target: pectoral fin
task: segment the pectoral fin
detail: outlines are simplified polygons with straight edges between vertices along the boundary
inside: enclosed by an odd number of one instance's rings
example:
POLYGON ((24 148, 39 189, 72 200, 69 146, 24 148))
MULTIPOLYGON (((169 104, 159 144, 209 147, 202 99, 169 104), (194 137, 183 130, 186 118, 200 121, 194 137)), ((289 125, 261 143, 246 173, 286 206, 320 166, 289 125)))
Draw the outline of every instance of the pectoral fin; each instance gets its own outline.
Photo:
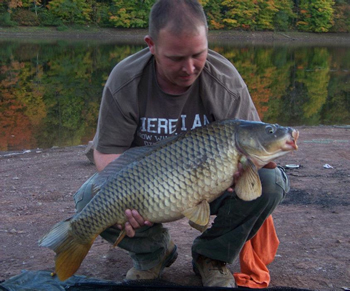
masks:
MULTIPOLYGON (((205 200, 204 200, 194 207, 185 210, 182 214, 189 219, 192 223, 192 225, 197 225, 202 227, 208 225, 210 216, 210 210, 209 203, 205 200)), ((198 229, 197 227, 194 228, 198 229)))
POLYGON ((262 191, 262 187, 259 175, 256 167, 250 160, 246 159, 241 161, 243 166, 244 170, 239 179, 235 184, 235 192, 239 198, 245 201, 250 201, 255 199, 261 196, 262 191))
POLYGON ((196 224, 190 220, 189 221, 189 225, 199 231, 203 233, 208 227, 209 223, 208 221, 208 224, 204 226, 197 224, 196 224))

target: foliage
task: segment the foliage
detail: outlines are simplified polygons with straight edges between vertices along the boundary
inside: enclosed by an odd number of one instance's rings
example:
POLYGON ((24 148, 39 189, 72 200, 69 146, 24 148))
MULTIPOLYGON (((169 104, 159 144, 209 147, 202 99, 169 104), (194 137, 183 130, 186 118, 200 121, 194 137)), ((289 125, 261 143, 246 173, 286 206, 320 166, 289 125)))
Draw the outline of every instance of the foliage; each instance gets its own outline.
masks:
POLYGON ((6 27, 10 27, 18 25, 17 24, 17 23, 11 20, 11 11, 9 11, 8 7, 5 3, 0 1, 0 26, 6 27))
POLYGON ((16 9, 18 7, 22 7, 22 1, 20 0, 9 0, 5 2, 7 5, 9 13, 10 12, 12 11, 10 10, 16 9))
POLYGON ((302 31, 311 32, 327 32, 332 27, 333 23, 333 10, 332 6, 335 2, 332 0, 317 0, 313 1, 305 0, 300 0, 299 9, 298 19, 297 24, 297 28, 302 31))
POLYGON ((341 3, 337 3, 334 7, 334 25, 331 30, 333 32, 350 32, 350 5, 343 2, 341 3))
POLYGON ((283 29, 289 28, 289 20, 292 15, 292 2, 289 0, 276 1, 278 0, 225 0, 221 2, 225 17, 224 17, 223 21, 228 28, 240 28, 248 30, 274 30, 277 25, 283 29))
POLYGON ((53 0, 49 3, 48 7, 51 12, 58 17, 65 23, 76 24, 82 24, 89 23, 91 19, 91 15, 92 9, 91 5, 84 0, 53 0))
POLYGON ((16 9, 12 14, 12 20, 22 26, 38 26, 40 23, 38 18, 34 12, 32 12, 29 10, 21 8, 22 9, 16 9))
POLYGON ((202 4, 207 17, 209 29, 223 29, 225 26, 223 22, 222 10, 222 6, 221 4, 222 0, 202 0, 201 3, 202 4))
POLYGON ((273 30, 274 28, 274 20, 275 16, 278 11, 274 0, 267 0, 269 1, 263 0, 258 0, 258 12, 256 16, 256 21, 257 29, 262 30, 273 30))
POLYGON ((43 9, 42 8, 39 12, 38 17, 40 24, 40 25, 45 26, 61 26, 63 23, 61 19, 56 15, 51 12, 51 10, 43 9))
POLYGON ((113 0, 113 11, 110 20, 114 25, 115 27, 130 28, 140 28, 147 27, 148 23, 148 19, 150 10, 155 1, 156 0, 113 0))
POLYGON ((113 27, 113 23, 110 20, 110 13, 111 15, 110 9, 111 5, 109 5, 106 3, 101 3, 97 2, 95 6, 93 8, 93 15, 92 19, 94 23, 99 25, 101 27, 113 27))
POLYGON ((17 2, 19 3, 19 2, 21 3, 21 7, 25 8, 29 8, 36 7, 40 6, 42 1, 40 0, 22 0, 17 2))
POLYGON ((2 12, 0 15, 0 26, 7 27, 13 27, 18 25, 15 21, 11 20, 11 15, 10 13, 6 11, 7 12, 2 12))
POLYGON ((297 17, 293 11, 293 2, 288 0, 281 0, 275 2, 277 11, 274 16, 274 29, 280 31, 285 31, 292 28, 293 23, 292 25, 293 19, 297 17))
POLYGON ((225 12, 223 21, 227 28, 237 28, 250 29, 255 30, 256 19, 255 18, 258 12, 258 8, 256 4, 255 6, 254 0, 224 0, 221 4, 225 12))
MULTIPOLYGON (((221 29, 265 30, 284 31, 292 29, 309 32, 350 32, 350 1, 343 0, 216 0, 199 0, 203 6, 207 16, 209 29, 221 29)), ((84 25, 93 23, 102 27, 135 28, 148 28, 149 11, 156 0, 26 0, 8 0, 0 2, 0 26, 12 26, 18 24, 25 25, 59 26, 64 29, 63 23, 67 25, 76 24, 84 25), (36 20, 30 12, 34 13, 36 20)))

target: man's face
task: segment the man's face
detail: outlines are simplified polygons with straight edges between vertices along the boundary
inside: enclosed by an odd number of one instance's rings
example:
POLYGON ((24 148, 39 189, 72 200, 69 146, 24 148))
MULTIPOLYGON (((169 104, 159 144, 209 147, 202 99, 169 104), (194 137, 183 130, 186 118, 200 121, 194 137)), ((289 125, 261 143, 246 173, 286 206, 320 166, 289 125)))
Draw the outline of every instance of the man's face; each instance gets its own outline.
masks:
POLYGON ((206 26, 199 26, 197 32, 184 32, 179 35, 172 34, 167 28, 160 30, 157 42, 155 44, 149 36, 145 36, 145 40, 150 48, 151 53, 155 56, 157 77, 158 82, 163 91, 172 94, 179 94, 184 92, 191 86, 201 73, 206 61, 208 50, 208 46, 206 30, 206 26))

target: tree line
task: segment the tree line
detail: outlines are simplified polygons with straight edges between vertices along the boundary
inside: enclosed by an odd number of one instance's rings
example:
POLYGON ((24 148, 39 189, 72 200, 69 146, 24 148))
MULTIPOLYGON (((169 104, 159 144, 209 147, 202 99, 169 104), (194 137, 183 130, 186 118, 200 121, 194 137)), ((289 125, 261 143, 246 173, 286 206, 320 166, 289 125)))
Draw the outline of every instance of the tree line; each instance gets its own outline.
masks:
MULTIPOLYGON (((253 31, 282 31, 293 30, 305 32, 350 32, 350 0, 226 0, 200 0, 207 15, 209 28, 213 30, 218 29, 235 29, 253 31)), ((75 25, 94 25, 100 27, 131 28, 147 28, 149 11, 156 0, 0 0, 0 26, 55 26, 63 29, 68 26, 75 25)))

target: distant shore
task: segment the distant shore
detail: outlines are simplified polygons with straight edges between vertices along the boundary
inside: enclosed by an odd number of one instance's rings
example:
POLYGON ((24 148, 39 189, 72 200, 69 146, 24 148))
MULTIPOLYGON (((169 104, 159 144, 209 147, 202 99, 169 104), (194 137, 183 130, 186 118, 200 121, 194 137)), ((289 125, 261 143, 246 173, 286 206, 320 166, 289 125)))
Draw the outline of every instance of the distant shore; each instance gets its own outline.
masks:
MULTIPOLYGON (((57 28, 39 27, 22 27, 8 28, 0 27, 0 40, 9 39, 40 40, 68 40, 73 41, 92 40, 100 42, 114 42, 143 43, 143 37, 147 34, 147 30, 143 29, 128 29, 85 27, 78 29, 68 28, 64 30, 58 30, 57 28)), ((287 44, 299 43, 317 45, 350 45, 350 33, 314 33, 290 32, 271 32, 267 31, 261 32, 254 32, 227 30, 218 30, 213 31, 209 31, 209 41, 214 42, 234 42, 260 44, 274 44, 272 43, 287 44)))

